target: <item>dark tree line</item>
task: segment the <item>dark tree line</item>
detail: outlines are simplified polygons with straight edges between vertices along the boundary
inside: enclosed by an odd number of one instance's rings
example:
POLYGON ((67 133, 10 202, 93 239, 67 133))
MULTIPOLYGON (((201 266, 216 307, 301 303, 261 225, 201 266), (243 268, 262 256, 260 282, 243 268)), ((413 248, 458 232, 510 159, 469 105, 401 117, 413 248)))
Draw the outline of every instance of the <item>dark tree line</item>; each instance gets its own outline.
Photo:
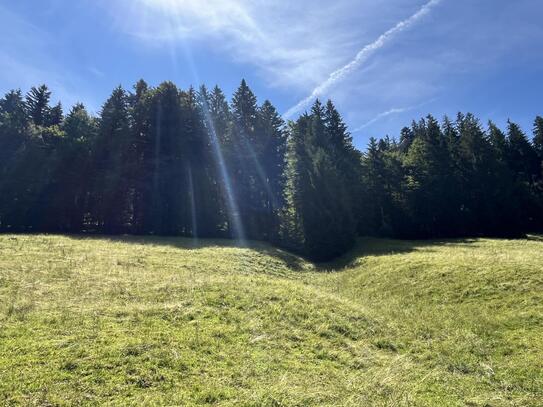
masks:
POLYGON ((507 133, 503 132, 491 122, 485 131, 475 116, 459 114, 454 122, 446 118, 441 125, 431 116, 418 122, 414 122, 410 128, 404 128, 398 141, 386 138, 379 141, 372 139, 363 160, 363 181, 366 196, 372 196, 371 200, 365 201, 364 213, 369 214, 360 225, 362 233, 374 233, 412 238, 452 237, 457 236, 485 236, 519 237, 529 232, 540 232, 543 228, 543 193, 541 141, 543 136, 543 118, 539 117, 535 120, 534 137, 532 143, 515 123, 508 122, 507 133))
POLYGON ((330 100, 325 106, 317 101, 309 111, 293 122, 285 123, 269 100, 260 105, 244 80, 229 103, 219 87, 181 90, 169 81, 154 88, 139 80, 132 92, 116 87, 96 118, 89 114, 82 104, 74 105, 65 116, 61 105, 50 106, 50 93, 46 85, 31 89, 27 95, 13 90, 0 99, 0 231, 122 234, 126 233, 267 240, 319 260, 328 260, 350 249, 357 235, 427 238, 482 235, 517 237, 526 233, 543 231, 543 117, 536 117, 532 141, 511 121, 505 133, 491 122, 485 130, 472 114, 459 114, 455 121, 445 118, 440 124, 432 115, 403 129, 398 139, 372 139, 364 154, 355 149, 344 121, 330 100))

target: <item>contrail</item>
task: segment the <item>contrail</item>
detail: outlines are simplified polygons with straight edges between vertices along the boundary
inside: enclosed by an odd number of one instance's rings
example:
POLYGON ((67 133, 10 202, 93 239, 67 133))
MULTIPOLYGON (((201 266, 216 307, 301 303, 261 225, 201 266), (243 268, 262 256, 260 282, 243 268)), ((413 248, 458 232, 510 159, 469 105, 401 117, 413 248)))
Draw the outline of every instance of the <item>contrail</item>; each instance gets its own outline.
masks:
POLYGON ((401 108, 393 108, 387 111, 380 113, 370 120, 364 124, 352 130, 352 133, 356 133, 384 118, 394 114, 398 114, 406 112, 423 107, 424 106, 437 100, 439 98, 433 98, 422 103, 412 106, 401 108))
POLYGON ((359 127, 351 131, 354 133, 360 131, 369 126, 375 123, 381 119, 388 116, 395 114, 403 113, 413 109, 417 107, 408 107, 406 108, 394 108, 379 114, 372 119, 367 122, 359 127))
POLYGON ((407 29, 427 14, 429 13, 432 8, 439 4, 443 0, 431 0, 423 6, 414 14, 410 17, 400 22, 395 26, 384 33, 374 42, 365 46, 362 50, 360 50, 353 60, 344 66, 331 73, 327 79, 323 83, 316 87, 310 95, 288 110, 284 115, 286 119, 298 112, 310 103, 316 98, 321 95, 333 85, 344 78, 356 68, 368 59, 371 54, 386 45, 394 36, 407 29))

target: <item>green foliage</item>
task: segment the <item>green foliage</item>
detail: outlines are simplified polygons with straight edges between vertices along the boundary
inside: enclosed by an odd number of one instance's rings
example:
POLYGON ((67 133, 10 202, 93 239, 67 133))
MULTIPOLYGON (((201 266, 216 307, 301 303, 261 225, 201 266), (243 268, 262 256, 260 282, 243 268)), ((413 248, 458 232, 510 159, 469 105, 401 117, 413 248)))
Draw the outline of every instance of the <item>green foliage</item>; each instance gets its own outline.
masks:
POLYGON ((540 160, 543 158, 543 117, 539 116, 537 116, 534 123, 534 136, 533 143, 540 160))
POLYGON ((92 147, 92 157, 93 173, 91 197, 93 203, 92 214, 100 229, 109 234, 121 233, 128 219, 127 183, 125 181, 127 171, 125 163, 129 145, 130 129, 128 96, 125 90, 119 86, 113 92, 102 108, 98 129, 97 136, 92 147))
POLYGON ((58 104, 48 110, 45 122, 47 126, 60 126, 62 122, 64 117, 63 115, 63 111, 61 103, 59 102, 58 104))
POLYGON ((349 134, 334 106, 329 101, 326 111, 317 100, 312 108, 311 115, 302 116, 296 124, 292 124, 287 161, 286 206, 282 234, 283 244, 316 260, 327 260, 343 253, 353 244, 356 232, 355 209, 356 196, 352 187, 358 184, 356 177, 359 165, 354 155, 349 134))
POLYGON ((230 105, 220 87, 180 90, 170 81, 153 88, 140 79, 131 93, 117 87, 106 101, 98 117, 91 117, 79 103, 64 117, 61 103, 50 107, 51 93, 45 85, 31 88, 24 100, 21 91, 10 91, 0 101, 0 231, 15 231, 128 233, 201 237, 230 237, 243 242, 246 238, 273 242, 301 253, 312 259, 326 261, 347 251, 358 235, 422 238, 466 236, 496 236, 521 237, 527 232, 543 232, 543 118, 535 119, 533 142, 515 123, 509 122, 506 134, 490 121, 487 131, 473 114, 459 114, 454 122, 446 117, 441 124, 431 115, 401 130, 399 138, 372 139, 364 154, 354 148, 348 129, 333 103, 316 101, 309 113, 287 125, 269 100, 261 104, 244 79, 234 93, 230 105))
POLYGON ((27 114, 30 119, 36 126, 40 126, 49 124, 47 120, 50 113, 49 100, 50 102, 51 93, 45 84, 38 87, 32 87, 26 96, 25 106, 26 108, 27 114))
POLYGON ((361 233, 420 238, 485 235, 506 236, 519 236, 529 231, 540 230, 542 224, 540 184, 541 173, 536 170, 541 164, 536 155, 534 147, 516 124, 510 123, 508 137, 490 121, 488 133, 483 129, 477 119, 471 114, 459 114, 455 123, 446 118, 440 126, 432 116, 402 130, 399 143, 385 139, 378 142, 372 139, 363 160, 365 209, 362 215, 361 233))

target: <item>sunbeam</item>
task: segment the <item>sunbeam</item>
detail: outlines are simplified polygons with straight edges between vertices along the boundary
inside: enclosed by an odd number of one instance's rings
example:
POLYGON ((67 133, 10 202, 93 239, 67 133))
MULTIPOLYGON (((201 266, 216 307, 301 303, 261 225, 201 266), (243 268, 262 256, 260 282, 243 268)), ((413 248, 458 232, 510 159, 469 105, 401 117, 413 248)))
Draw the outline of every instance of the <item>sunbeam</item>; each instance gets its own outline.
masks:
POLYGON ((192 228, 191 232, 195 248, 198 244, 198 225, 196 213, 196 205, 194 184, 191 165, 187 165, 187 170, 189 187, 189 191, 191 211, 191 218, 192 228))
MULTIPOLYGON (((157 208, 161 207, 159 188, 160 172, 161 137, 162 135, 161 123, 162 113, 162 106, 159 101, 157 116, 158 117, 157 124, 157 130, 155 134, 154 143, 154 153, 153 186, 153 192, 152 197, 153 207, 157 208)), ((162 225, 158 225, 156 220, 154 220, 153 225, 155 231, 162 225)))
POLYGON ((219 140, 216 133, 214 124, 210 114, 206 99, 202 102, 205 122, 208 129, 211 141, 211 145, 216 165, 217 165, 226 197, 227 214, 232 228, 231 232, 240 245, 244 245, 246 241, 243 225, 237 203, 235 197, 229 173, 219 140))

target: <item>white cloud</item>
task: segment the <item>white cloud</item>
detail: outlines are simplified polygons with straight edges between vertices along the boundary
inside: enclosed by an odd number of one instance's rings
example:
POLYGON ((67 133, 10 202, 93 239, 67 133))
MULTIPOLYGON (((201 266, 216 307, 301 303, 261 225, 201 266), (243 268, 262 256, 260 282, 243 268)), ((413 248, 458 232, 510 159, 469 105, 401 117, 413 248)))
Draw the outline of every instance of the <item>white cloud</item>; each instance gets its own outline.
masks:
POLYGON ((309 95, 287 111, 284 116, 288 118, 297 113, 316 98, 320 96, 335 84, 342 80, 362 64, 376 51, 384 46, 399 33, 407 29, 423 17, 430 12, 431 8, 437 5, 442 0, 431 0, 423 6, 414 14, 407 19, 400 22, 380 36, 373 42, 367 45, 358 52, 354 59, 347 64, 331 73, 327 79, 316 87, 309 95))
POLYGON ((388 116, 395 114, 403 113, 414 109, 416 107, 407 107, 405 108, 393 108, 387 111, 380 113, 372 119, 352 131, 354 133, 358 132, 370 126, 380 120, 388 116))
POLYGON ((105 73, 101 70, 97 68, 94 66, 88 66, 87 69, 91 74, 98 78, 102 78, 105 77, 105 73))
POLYGON ((333 68, 344 61, 352 52, 352 44, 365 33, 359 26, 341 25, 342 19, 353 14, 353 10, 359 13, 365 12, 369 14, 376 11, 375 0, 343 0, 337 3, 322 0, 293 2, 288 1, 210 0, 204 2, 198 0, 120 0, 116 3, 104 3, 120 29, 141 40, 149 46, 175 46, 205 42, 215 51, 221 50, 228 54, 234 61, 252 64, 270 86, 294 88, 298 91, 305 91, 322 81, 333 68))
POLYGON ((420 108, 435 101, 436 98, 429 100, 419 104, 407 107, 399 108, 393 108, 378 114, 370 120, 358 127, 351 131, 355 133, 365 129, 366 128, 389 116, 403 113, 415 110, 420 108))

